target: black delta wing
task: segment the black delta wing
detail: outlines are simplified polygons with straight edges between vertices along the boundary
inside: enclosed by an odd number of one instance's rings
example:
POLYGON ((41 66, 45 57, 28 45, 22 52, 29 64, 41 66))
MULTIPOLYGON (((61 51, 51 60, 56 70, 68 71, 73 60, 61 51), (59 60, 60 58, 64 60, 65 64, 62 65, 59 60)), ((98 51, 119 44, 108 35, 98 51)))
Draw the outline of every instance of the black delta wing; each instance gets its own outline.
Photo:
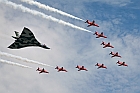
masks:
POLYGON ((47 49, 51 49, 49 48, 44 44, 45 45, 43 45, 37 41, 34 35, 28 28, 24 27, 24 28, 20 36, 18 36, 20 37, 16 39, 14 43, 9 46, 8 48, 13 49, 18 49, 31 46, 37 46, 47 49))

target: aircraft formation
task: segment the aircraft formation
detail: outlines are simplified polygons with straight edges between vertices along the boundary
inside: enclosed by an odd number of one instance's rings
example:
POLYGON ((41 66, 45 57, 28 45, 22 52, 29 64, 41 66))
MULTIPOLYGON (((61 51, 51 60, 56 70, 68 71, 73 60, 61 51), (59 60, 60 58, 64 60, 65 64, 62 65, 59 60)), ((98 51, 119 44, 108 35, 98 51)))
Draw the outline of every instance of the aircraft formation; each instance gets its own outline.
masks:
MULTIPOLYGON (((96 38, 102 38, 100 37, 104 38, 106 38, 108 37, 104 35, 103 32, 99 33, 96 31, 95 32, 93 35, 96 35, 96 38)), ((86 27, 93 26, 99 27, 99 26, 97 23, 96 25, 94 19, 91 23, 88 19, 85 23, 90 24, 86 27)), ((111 45, 110 42, 106 43, 102 41, 101 45, 103 45, 103 48, 107 48, 108 47, 113 48, 115 47, 111 45)), ((122 58, 118 53, 118 52, 115 53, 111 51, 109 54, 110 55, 112 55, 111 58, 115 57, 119 57, 122 58)), ((107 67, 103 64, 96 63, 98 64, 94 65, 99 67, 96 69, 102 68, 106 68, 107 70, 107 67)), ((115 64, 120 64, 117 66, 128 66, 125 62, 121 62, 118 60, 119 61, 115 64)))
MULTIPOLYGON (((19 33, 20 32, 14 31, 16 36, 11 36, 15 39, 14 43, 13 43, 9 46, 8 47, 8 48, 13 49, 18 49, 28 47, 35 46, 40 47, 46 49, 50 49, 49 47, 44 44, 40 43, 35 37, 33 33, 32 34, 31 30, 25 27, 24 27, 22 32, 20 36, 19 33)), ((107 38, 107 36, 105 36, 103 32, 100 33, 96 31, 95 32, 93 35, 96 35, 96 38, 107 38)), ((88 25, 87 27, 94 26, 99 27, 99 25, 95 23, 94 19, 91 23, 88 19, 85 23, 89 24, 88 25)), ((103 42, 99 45, 103 45, 103 48, 108 48, 106 47, 114 48, 114 46, 112 46, 110 42, 106 43, 102 41, 103 42)), ((116 57, 122 58, 117 51, 116 53, 111 51, 109 54, 110 55, 112 55, 111 58, 116 57)), ((55 66, 57 67, 55 69, 59 72, 69 72, 65 69, 64 68, 64 67, 55 66)), ((88 71, 87 68, 86 68, 83 66, 76 65, 78 66, 74 67, 78 69, 78 71, 85 70, 83 71, 88 71)), ((102 64, 100 63, 96 63, 97 69, 102 68, 108 69, 107 68, 102 62, 102 64)), ((42 69, 38 67, 36 71, 39 71, 39 75, 41 73, 49 73, 48 71, 43 68, 44 69, 42 69)), ((115 64, 120 64, 117 66, 129 66, 124 62, 122 62, 118 60, 119 61, 115 64)))

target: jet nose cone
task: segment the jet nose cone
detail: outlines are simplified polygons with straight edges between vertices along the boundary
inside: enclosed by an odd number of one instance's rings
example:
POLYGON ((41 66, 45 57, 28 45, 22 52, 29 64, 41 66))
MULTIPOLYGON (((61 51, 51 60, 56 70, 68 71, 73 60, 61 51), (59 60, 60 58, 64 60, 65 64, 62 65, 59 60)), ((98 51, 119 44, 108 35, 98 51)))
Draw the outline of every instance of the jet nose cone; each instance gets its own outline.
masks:
POLYGON ((46 46, 42 48, 49 49, 50 49, 50 48, 46 46))
POLYGON ((46 47, 46 49, 51 49, 48 47, 46 47))

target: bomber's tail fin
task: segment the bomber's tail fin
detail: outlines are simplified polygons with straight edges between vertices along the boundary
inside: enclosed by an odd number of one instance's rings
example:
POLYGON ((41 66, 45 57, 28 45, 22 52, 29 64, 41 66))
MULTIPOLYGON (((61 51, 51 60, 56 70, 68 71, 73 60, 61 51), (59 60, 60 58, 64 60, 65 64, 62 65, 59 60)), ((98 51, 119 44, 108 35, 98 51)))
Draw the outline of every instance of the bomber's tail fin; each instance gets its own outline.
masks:
POLYGON ((14 30, 16 37, 15 36, 11 36, 15 39, 18 39, 19 37, 19 32, 15 31, 14 30))
POLYGON ((19 32, 15 31, 14 30, 16 37, 19 37, 19 32))

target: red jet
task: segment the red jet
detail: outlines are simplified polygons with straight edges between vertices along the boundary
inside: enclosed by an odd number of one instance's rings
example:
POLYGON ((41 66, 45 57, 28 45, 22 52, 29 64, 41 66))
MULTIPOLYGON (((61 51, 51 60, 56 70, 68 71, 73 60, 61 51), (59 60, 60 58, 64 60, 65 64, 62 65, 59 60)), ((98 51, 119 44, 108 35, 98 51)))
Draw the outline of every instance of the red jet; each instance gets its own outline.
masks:
POLYGON ((77 65, 76 68, 80 69, 77 71, 79 71, 83 70, 88 71, 85 67, 84 69, 84 66, 81 66, 77 65))
POLYGON ((39 68, 35 71, 40 71, 39 74, 42 73, 50 73, 44 69, 45 68, 41 69, 38 67, 39 68))
POLYGON ((117 66, 127 66, 128 68, 128 66, 125 62, 121 62, 118 60, 119 61, 115 64, 121 64, 117 66))
POLYGON ((106 68, 107 69, 106 65, 105 67, 104 64, 100 64, 98 63, 94 66, 98 66, 98 68, 96 69, 102 68, 106 68))
POLYGON ((59 71, 57 72, 62 71, 69 72, 67 70, 62 67, 60 68, 57 66, 58 67, 54 68, 58 70, 59 71))
POLYGON ((88 19, 85 23, 86 23, 90 24, 86 27, 93 26, 99 27, 99 25, 97 23, 96 25, 94 19, 91 23, 88 19))
POLYGON ((94 32, 96 33, 92 34, 98 36, 95 38, 101 38, 99 37, 108 38, 102 34, 104 33, 102 31, 100 35, 97 31, 94 32))
POLYGON ((104 48, 109 47, 114 48, 110 43, 109 41, 106 45, 106 43, 102 41, 101 45, 104 45, 103 49, 104 48))
POLYGON ((115 52, 112 52, 108 55, 112 54, 110 55, 114 55, 110 57, 112 58, 113 57, 118 57, 123 58, 117 53, 119 52, 113 53, 115 52))

